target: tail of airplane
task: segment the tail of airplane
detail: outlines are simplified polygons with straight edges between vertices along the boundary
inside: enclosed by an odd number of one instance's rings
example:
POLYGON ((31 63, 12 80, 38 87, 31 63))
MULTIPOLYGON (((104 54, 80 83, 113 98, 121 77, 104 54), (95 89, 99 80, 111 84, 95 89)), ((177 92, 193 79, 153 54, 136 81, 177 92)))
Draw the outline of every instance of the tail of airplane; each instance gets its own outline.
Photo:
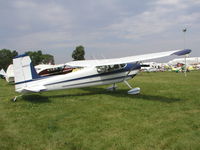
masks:
POLYGON ((17 92, 22 90, 26 88, 28 83, 29 82, 34 80, 35 79, 39 78, 39 76, 36 71, 34 67, 31 62, 31 60, 29 56, 25 54, 17 56, 13 60, 14 69, 15 83, 15 89, 17 92))

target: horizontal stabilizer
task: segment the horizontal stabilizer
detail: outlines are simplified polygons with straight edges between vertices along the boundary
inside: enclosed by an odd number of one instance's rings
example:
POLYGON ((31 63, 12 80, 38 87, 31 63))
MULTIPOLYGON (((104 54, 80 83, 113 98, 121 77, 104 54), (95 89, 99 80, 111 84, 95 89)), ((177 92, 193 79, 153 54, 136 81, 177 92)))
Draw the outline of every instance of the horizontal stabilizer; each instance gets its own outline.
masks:
POLYGON ((43 86, 34 86, 32 87, 27 87, 23 88, 21 92, 24 93, 33 93, 31 92, 37 93, 45 90, 47 89, 43 86))

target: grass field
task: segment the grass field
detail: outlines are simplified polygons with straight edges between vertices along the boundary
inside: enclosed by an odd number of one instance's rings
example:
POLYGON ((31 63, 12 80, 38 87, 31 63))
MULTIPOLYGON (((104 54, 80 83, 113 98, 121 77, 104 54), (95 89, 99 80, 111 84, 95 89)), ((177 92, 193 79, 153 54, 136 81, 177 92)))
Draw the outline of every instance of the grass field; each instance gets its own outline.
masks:
POLYGON ((75 89, 47 92, 40 94, 27 95, 19 98, 17 102, 12 102, 10 99, 17 95, 14 91, 13 85, 8 85, 4 80, 0 80, 0 150, 59 150, 130 150, 134 149, 139 150, 155 150, 159 149, 180 150, 200 150, 200 71, 189 72, 187 77, 180 73, 165 72, 155 73, 141 73, 129 82, 133 85, 141 87, 141 95, 130 95, 126 94, 129 89, 123 84, 118 84, 118 90, 114 92, 109 92, 104 89, 108 86, 102 86, 79 89, 75 89))

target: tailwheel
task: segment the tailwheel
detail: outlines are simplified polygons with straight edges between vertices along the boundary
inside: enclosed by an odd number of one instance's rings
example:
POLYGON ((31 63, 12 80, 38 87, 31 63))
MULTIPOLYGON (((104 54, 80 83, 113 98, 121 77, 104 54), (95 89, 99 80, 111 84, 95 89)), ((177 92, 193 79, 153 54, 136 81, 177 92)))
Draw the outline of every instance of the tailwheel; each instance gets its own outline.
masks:
POLYGON ((20 96, 16 96, 12 99, 14 103, 15 102, 18 100, 16 99, 22 96, 23 95, 18 95, 20 96))
POLYGON ((126 93, 133 95, 141 93, 140 92, 140 88, 139 87, 133 88, 132 87, 125 79, 124 82, 131 90, 130 90, 126 93))

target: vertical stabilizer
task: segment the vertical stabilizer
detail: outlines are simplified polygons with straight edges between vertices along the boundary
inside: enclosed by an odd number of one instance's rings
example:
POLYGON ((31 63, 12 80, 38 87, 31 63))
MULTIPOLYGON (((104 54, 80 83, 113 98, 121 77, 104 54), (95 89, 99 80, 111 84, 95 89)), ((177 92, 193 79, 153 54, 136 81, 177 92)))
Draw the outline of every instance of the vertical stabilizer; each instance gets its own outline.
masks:
POLYGON ((14 58, 13 61, 14 69, 15 83, 15 87, 16 91, 18 91, 26 87, 27 87, 28 82, 32 81, 34 79, 39 78, 39 76, 36 72, 36 71, 31 62, 31 60, 29 56, 25 54, 24 55, 20 55, 14 58))

